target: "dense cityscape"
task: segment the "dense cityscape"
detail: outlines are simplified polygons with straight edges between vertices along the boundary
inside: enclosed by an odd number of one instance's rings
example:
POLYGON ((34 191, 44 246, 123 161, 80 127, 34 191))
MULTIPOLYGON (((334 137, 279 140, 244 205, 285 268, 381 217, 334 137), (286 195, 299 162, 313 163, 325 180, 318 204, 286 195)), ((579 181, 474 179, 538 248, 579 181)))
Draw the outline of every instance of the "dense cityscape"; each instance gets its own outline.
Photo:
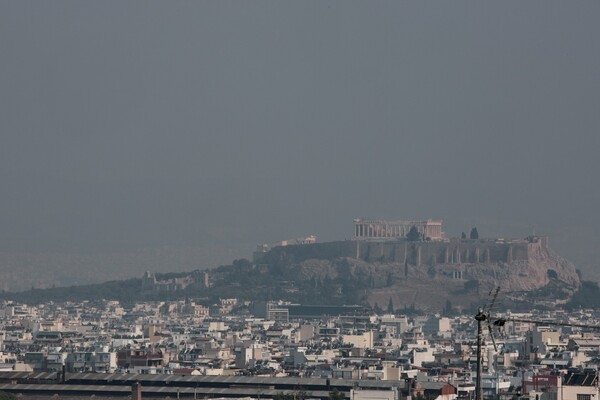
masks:
POLYGON ((0 0, 0 400, 600 400, 600 162, 600 1, 505 0, 500 2, 392 0, 102 0, 0 0))
MULTIPOLYGON (((476 314, 460 313, 448 300, 443 310, 431 313, 415 307, 396 309, 390 297, 386 310, 377 305, 296 304, 284 299, 263 301, 241 298, 220 298, 217 303, 207 304, 207 298, 187 296, 179 300, 121 302, 117 300, 51 301, 33 305, 5 299, 0 307, 0 391, 27 396, 55 396, 134 397, 255 398, 294 399, 301 398, 369 400, 384 399, 474 400, 479 399, 597 399, 599 392, 597 373, 600 361, 600 313, 595 309, 563 310, 564 301, 544 302, 543 310, 532 307, 528 312, 513 312, 499 307, 500 299, 506 295, 499 285, 479 297, 485 300, 476 314)), ((383 244, 418 248, 417 257, 403 255, 407 268, 410 258, 418 269, 439 261, 421 259, 421 246, 435 244, 446 257, 440 268, 464 267, 459 274, 452 272, 451 279, 469 285, 468 277, 487 264, 510 269, 520 245, 526 262, 530 250, 539 255, 548 246, 537 238, 527 241, 479 240, 476 227, 471 230, 471 237, 452 242, 441 234, 441 221, 436 223, 437 238, 428 236, 428 222, 370 222, 364 232, 356 221, 354 241, 341 247, 352 249, 382 248, 383 244), (489 254, 501 251, 496 261, 489 254), (476 255, 467 255, 473 247, 476 255)), ((260 264, 283 251, 313 254, 323 247, 314 236, 259 246, 254 258, 260 264)), ((141 289, 164 295, 190 288, 186 277, 160 283, 149 271, 141 281, 141 289)), ((208 271, 200 276, 204 291, 212 286, 208 271)), ((448 293, 441 289, 428 295, 441 298, 448 293)), ((376 256, 375 268, 382 268, 383 258, 376 256)), ((418 285, 416 277, 410 285, 418 285)))
MULTIPOLYGON (((112 393, 110 385, 127 385, 142 381, 142 393, 154 396, 161 394, 165 382, 180 395, 206 397, 218 389, 223 397, 244 397, 241 389, 281 395, 303 392, 305 396, 328 397, 334 390, 356 399, 385 398, 474 399, 477 357, 477 323, 472 315, 457 316, 381 314, 368 313, 331 316, 290 316, 285 303, 267 303, 254 315, 239 312, 251 304, 223 298, 219 304, 207 308, 188 299, 183 301, 143 303, 124 306, 115 301, 30 305, 5 303, 1 305, 0 362, 0 390, 32 394, 58 393, 64 395, 82 392, 112 393), (237 377, 233 380, 221 380, 214 377, 237 377), (88 384, 86 391, 78 385, 88 384)), ((598 326, 599 312, 588 309, 569 314, 558 310, 550 313, 532 312, 527 314, 499 313, 493 317, 506 320, 502 326, 486 325, 482 355, 482 390, 486 398, 502 398, 553 396, 558 399, 579 398, 586 395, 596 399, 598 392, 596 373, 600 359, 600 338, 596 329, 569 325, 598 326)))

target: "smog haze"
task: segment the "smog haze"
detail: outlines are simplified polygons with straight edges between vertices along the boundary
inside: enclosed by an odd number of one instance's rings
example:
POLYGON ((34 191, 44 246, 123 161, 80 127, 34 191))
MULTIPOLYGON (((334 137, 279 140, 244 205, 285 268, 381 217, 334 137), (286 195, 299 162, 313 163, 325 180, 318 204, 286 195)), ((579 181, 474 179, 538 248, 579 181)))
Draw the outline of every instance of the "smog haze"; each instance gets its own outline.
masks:
POLYGON ((90 282, 141 275, 141 271, 187 271, 231 262, 234 258, 249 258, 257 244, 313 234, 321 241, 350 239, 353 218, 443 219, 446 235, 456 236, 476 225, 482 237, 524 237, 533 233, 549 236, 551 245, 584 272, 584 278, 598 280, 600 225, 597 153, 600 149, 600 2, 513 1, 490 3, 457 2, 335 1, 271 2, 2 1, 0 16, 0 136, 0 227, 0 270, 7 289, 90 282))

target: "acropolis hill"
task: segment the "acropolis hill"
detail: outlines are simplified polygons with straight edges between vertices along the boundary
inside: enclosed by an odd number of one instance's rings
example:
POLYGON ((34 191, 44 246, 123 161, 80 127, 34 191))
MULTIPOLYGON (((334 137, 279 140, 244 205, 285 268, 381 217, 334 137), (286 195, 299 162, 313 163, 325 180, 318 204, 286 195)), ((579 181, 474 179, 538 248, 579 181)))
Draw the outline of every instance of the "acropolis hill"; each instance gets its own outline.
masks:
POLYGON ((479 301, 495 286, 500 285, 505 293, 512 293, 517 297, 519 293, 541 290, 555 300, 567 299, 580 285, 579 277, 573 264, 556 254, 548 245, 548 237, 531 236, 524 239, 444 239, 441 232, 441 221, 424 221, 396 222, 355 220, 353 240, 321 243, 310 243, 272 247, 268 252, 255 254, 255 262, 268 264, 285 262, 295 265, 299 274, 309 279, 336 278, 340 259, 345 261, 347 273, 369 282, 368 303, 384 305, 391 299, 396 306, 416 304, 427 304, 433 308, 442 307, 446 300, 463 307, 479 301), (406 240, 409 224, 415 224, 425 237, 430 231, 438 236, 415 241, 406 240))
MULTIPOLYGON (((518 270, 521 277, 531 276, 533 271, 521 271, 524 267, 542 264, 555 271, 560 279, 576 288, 579 284, 579 279, 572 264, 559 256, 549 248, 545 237, 529 237, 522 240, 499 241, 492 239, 453 239, 442 242, 411 242, 404 240, 377 242, 340 241, 275 247, 260 258, 268 263, 273 257, 278 258, 288 256, 296 262, 301 262, 311 259, 326 259, 345 258, 359 260, 366 263, 385 264, 397 264, 410 267, 421 267, 426 270, 430 267, 443 266, 452 279, 466 280, 475 272, 472 267, 495 266, 497 280, 501 278, 503 268, 513 272, 518 270)), ((548 274, 544 272, 543 276, 536 277, 534 283, 525 278, 514 284, 513 290, 530 290, 538 288, 549 282, 548 274)))
POLYGON ((309 305, 337 305, 350 304, 387 306, 392 302, 395 309, 414 307, 428 311, 440 311, 450 303, 457 310, 471 309, 488 301, 490 290, 500 285, 505 308, 527 307, 533 302, 550 306, 558 302, 567 302, 580 285, 579 277, 573 264, 558 255, 549 247, 547 237, 532 236, 522 239, 486 239, 446 238, 438 221, 373 221, 357 220, 353 238, 349 240, 318 243, 314 236, 259 246, 252 262, 245 259, 235 260, 231 264, 208 270, 177 273, 145 273, 143 278, 77 287, 36 290, 4 295, 8 299, 30 302, 71 299, 161 300, 192 297, 201 298, 208 304, 222 298, 234 298, 253 301, 282 300, 309 305))

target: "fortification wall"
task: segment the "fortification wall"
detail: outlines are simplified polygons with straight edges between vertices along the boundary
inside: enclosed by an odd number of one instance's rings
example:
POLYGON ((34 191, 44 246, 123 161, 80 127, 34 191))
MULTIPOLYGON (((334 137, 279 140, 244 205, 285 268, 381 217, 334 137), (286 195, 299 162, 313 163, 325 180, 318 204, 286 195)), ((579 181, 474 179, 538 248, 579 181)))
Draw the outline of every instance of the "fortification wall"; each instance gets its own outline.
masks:
POLYGON ((372 262, 396 262, 412 265, 458 264, 479 263, 487 264, 506 263, 529 259, 530 252, 541 248, 539 243, 532 244, 525 241, 513 242, 499 242, 480 240, 455 240, 448 242, 409 242, 405 241, 389 242, 359 242, 358 257, 365 261, 372 262))
POLYGON ((298 262, 310 259, 333 259, 343 257, 359 258, 368 262, 392 262, 418 266, 422 265, 455 264, 488 264, 509 263, 528 260, 533 256, 542 255, 547 248, 547 242, 545 238, 533 238, 529 240, 513 241, 473 240, 462 240, 456 239, 446 242, 437 241, 427 242, 410 242, 405 240, 372 242, 366 241, 341 241, 276 247, 264 254, 260 261, 267 263, 275 262, 283 257, 298 262))
POLYGON ((348 241, 338 241, 334 242, 328 242, 308 244, 283 246, 276 247, 265 253, 260 262, 268 263, 275 262, 283 257, 298 262, 310 259, 333 259, 343 257, 354 257, 356 253, 356 242, 348 241))

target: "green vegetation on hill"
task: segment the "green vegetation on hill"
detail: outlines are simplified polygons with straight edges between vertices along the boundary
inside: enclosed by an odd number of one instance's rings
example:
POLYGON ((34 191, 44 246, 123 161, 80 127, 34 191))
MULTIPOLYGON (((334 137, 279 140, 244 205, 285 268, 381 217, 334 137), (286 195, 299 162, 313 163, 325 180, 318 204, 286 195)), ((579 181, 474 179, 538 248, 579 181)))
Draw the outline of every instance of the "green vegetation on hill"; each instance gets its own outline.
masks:
MULTIPOLYGON (((459 309, 465 309, 470 303, 477 304, 486 290, 486 279, 497 279, 498 269, 491 265, 471 266, 462 279, 452 279, 454 269, 448 269, 446 265, 426 266, 410 265, 406 262, 386 261, 384 257, 369 257, 370 246, 366 246, 360 260, 355 259, 350 255, 356 252, 355 243, 348 241, 325 243, 314 245, 278 247, 264 254, 260 262, 254 263, 244 259, 234 260, 231 265, 225 265, 207 271, 209 275, 209 287, 205 287, 204 271, 194 271, 186 273, 158 273, 152 278, 112 281, 99 284, 46 289, 37 289, 16 293, 2 293, 1 298, 29 304, 37 304, 50 301, 118 300, 126 304, 141 301, 181 300, 187 298, 193 298, 206 305, 217 303, 219 299, 232 297, 251 301, 285 300, 307 305, 322 304, 338 305, 347 304, 373 305, 378 304, 389 309, 402 308, 415 303, 415 298, 421 296, 419 306, 442 309, 449 299, 459 309), (422 297, 425 292, 436 295, 422 297)), ((573 289, 565 285, 556 270, 546 269, 549 284, 523 296, 524 303, 542 299, 547 302, 556 299, 568 300, 573 289)), ((600 290, 593 282, 585 282, 567 305, 572 308, 594 306, 600 303, 600 290)), ((504 269, 506 275, 500 279, 515 278, 517 271, 524 271, 516 268, 512 270, 504 269)), ((373 245, 374 253, 383 249, 373 245)))
POLYGON ((567 309, 588 308, 600 308, 600 289, 596 282, 586 281, 582 281, 581 285, 578 291, 574 293, 570 300, 566 305, 567 309))
POLYGON ((117 299, 121 301, 132 301, 136 299, 136 294, 140 292, 141 284, 141 279, 129 279, 122 281, 111 281, 99 284, 41 289, 33 289, 26 291, 15 293, 3 293, 2 298, 10 300, 14 300, 30 304, 36 304, 51 301, 55 301, 59 302, 66 301, 76 301, 104 299, 117 299))
POLYGON ((354 304, 365 300, 359 296, 370 285, 367 280, 352 274, 350 264, 344 258, 334 262, 335 278, 328 275, 319 278, 298 275, 298 266, 293 260, 293 255, 280 254, 267 264, 255 264, 245 259, 236 260, 230 265, 222 266, 209 271, 211 283, 210 288, 204 287, 203 275, 197 272, 183 273, 155 274, 158 282, 176 278, 191 277, 191 282, 187 287, 174 290, 168 290, 161 288, 143 290, 142 279, 135 278, 122 281, 111 281, 100 284, 42 289, 36 289, 15 293, 2 293, 2 298, 30 304, 36 304, 49 301, 74 301, 112 299, 127 303, 138 301, 169 300, 183 299, 189 297, 206 299, 207 304, 217 302, 219 298, 235 297, 243 299, 256 300, 282 299, 309 304, 354 304))

